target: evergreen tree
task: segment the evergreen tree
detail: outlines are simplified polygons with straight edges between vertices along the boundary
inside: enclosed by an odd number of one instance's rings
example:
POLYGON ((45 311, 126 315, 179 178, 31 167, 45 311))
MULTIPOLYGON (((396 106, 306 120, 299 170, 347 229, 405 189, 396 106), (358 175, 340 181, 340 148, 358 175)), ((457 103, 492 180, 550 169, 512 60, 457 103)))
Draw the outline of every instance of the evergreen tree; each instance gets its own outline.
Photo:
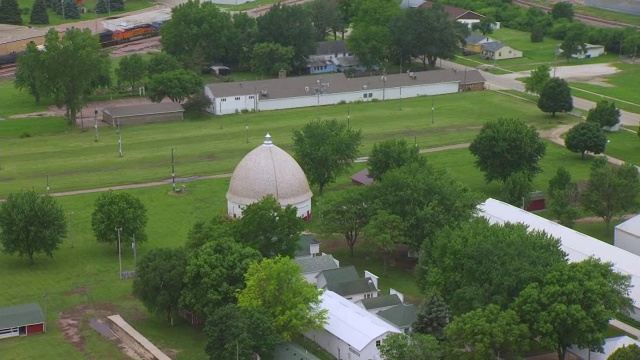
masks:
POLYGON ((46 5, 45 0, 35 0, 31 11, 30 18, 30 24, 49 24, 49 19, 46 5))
POLYGON ((106 0, 109 1, 111 11, 123 11, 125 7, 124 0, 106 0))
POLYGON ((107 5, 107 0, 98 0, 95 10, 98 14, 104 14, 109 12, 109 9, 107 5))
POLYGON ((16 25, 22 25, 23 23, 19 6, 17 0, 1 0, 0 5, 0 23, 16 25))
POLYGON ((80 19, 81 16, 79 10, 77 3, 73 0, 65 0, 63 5, 64 7, 64 18, 67 19, 80 19))
POLYGON ((444 339, 444 329, 450 320, 450 315, 448 307, 440 295, 434 292, 430 292, 423 301, 420 307, 415 321, 412 326, 414 332, 419 333, 432 335, 438 339, 444 339))

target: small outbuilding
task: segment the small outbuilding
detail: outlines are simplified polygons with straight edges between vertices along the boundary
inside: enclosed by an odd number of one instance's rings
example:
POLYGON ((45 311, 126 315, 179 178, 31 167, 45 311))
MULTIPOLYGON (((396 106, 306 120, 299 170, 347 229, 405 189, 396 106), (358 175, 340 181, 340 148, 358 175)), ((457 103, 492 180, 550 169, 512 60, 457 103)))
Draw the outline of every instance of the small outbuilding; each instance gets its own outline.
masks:
POLYGON ((546 207, 546 202, 544 194, 542 191, 534 191, 529 194, 529 200, 525 207, 525 210, 529 211, 533 211, 544 210, 546 207))
POLYGON ((121 125, 160 122, 178 120, 184 120, 184 109, 180 104, 171 102, 172 103, 154 103, 138 105, 112 107, 103 109, 103 121, 115 127, 119 122, 121 125))
POLYGON ((616 226, 614 232, 614 245, 619 248, 626 250, 636 255, 640 255, 640 215, 638 215, 616 226))
POLYGON ((10 307, 0 308, 0 339, 5 338, 19 336, 24 336, 46 332, 46 326, 45 317, 42 309, 39 304, 34 302, 34 303, 12 306, 10 307))
POLYGON ((369 170, 366 168, 351 176, 352 184, 357 186, 366 185, 370 185, 373 183, 374 179, 369 176, 369 170))

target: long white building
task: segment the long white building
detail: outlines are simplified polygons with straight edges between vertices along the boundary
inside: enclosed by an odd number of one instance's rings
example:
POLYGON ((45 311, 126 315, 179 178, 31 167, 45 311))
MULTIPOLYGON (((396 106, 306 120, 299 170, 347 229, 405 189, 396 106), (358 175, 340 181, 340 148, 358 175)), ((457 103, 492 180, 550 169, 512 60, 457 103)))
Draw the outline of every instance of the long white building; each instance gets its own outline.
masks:
POLYGON ((243 82, 213 83, 205 85, 205 94, 211 99, 212 104, 208 111, 216 115, 232 114, 243 111, 260 111, 337 104, 341 102, 348 102, 396 99, 456 93, 462 91, 484 89, 485 80, 477 70, 463 71, 441 70, 355 78, 348 78, 341 73, 293 77, 243 82))

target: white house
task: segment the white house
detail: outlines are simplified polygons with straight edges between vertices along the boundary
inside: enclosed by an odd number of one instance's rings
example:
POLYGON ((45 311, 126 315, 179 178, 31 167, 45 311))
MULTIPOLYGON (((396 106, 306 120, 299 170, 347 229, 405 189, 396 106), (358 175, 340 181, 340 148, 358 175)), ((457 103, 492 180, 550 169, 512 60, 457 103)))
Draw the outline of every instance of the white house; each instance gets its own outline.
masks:
POLYGON ((401 304, 403 303, 402 299, 396 294, 392 294, 388 295, 384 295, 376 297, 365 299, 360 300, 355 303, 365 309, 369 312, 375 314, 379 312, 401 304))
POLYGON ((574 347, 568 348, 569 352, 575 355, 581 360, 607 360, 611 354, 619 348, 627 346, 634 344, 640 347, 640 342, 625 335, 617 337, 606 339, 603 348, 603 352, 590 351, 587 349, 581 349, 574 347))
POLYGON ((304 335, 338 359, 381 360, 378 348, 385 337, 393 333, 401 333, 398 329, 375 315, 368 312, 364 309, 339 295, 331 291, 325 291, 321 296, 321 303, 319 307, 328 311, 327 322, 322 329, 308 332, 304 335))
POLYGON ((620 248, 640 256, 640 215, 638 215, 616 226, 614 232, 614 245, 620 248))
POLYGON ((317 289, 324 289, 331 291, 340 295, 351 301, 356 302, 363 299, 373 298, 378 296, 378 277, 370 272, 365 271, 365 277, 361 278, 358 274, 354 266, 325 270, 319 273, 316 278, 317 289))
MULTIPOLYGON (((572 55, 573 58, 580 59, 597 57, 606 54, 604 46, 600 45, 596 45, 585 43, 584 51, 581 47, 577 53, 572 55)), ((559 56, 561 54, 565 51, 558 46, 556 51, 559 56)))
POLYGON ((630 252, 563 226, 559 224, 498 200, 490 198, 478 206, 478 215, 487 218, 490 223, 522 223, 526 225, 532 230, 544 231, 548 234, 560 239, 562 249, 567 255, 570 262, 578 262, 592 256, 606 262, 613 262, 615 270, 623 274, 631 275, 631 282, 630 297, 633 301, 634 307, 630 315, 634 319, 640 321, 640 257, 630 252))
POLYGON ((348 78, 341 73, 304 76, 243 82, 223 82, 207 84, 204 89, 205 93, 211 100, 212 104, 208 111, 216 115, 231 114, 243 111, 257 111, 283 109, 336 104, 343 102, 365 101, 408 98, 420 96, 428 96, 455 93, 461 91, 483 89, 485 80, 477 70, 462 71, 444 70, 435 70, 415 73, 352 78, 348 78))
POLYGON ((312 284, 316 285, 318 275, 323 271, 335 269, 339 268, 339 260, 334 259, 332 255, 322 254, 324 255, 319 256, 303 258, 297 258, 293 260, 302 267, 302 274, 307 281, 312 284))
POLYGON ((517 50, 501 42, 497 41, 488 42, 481 44, 482 53, 482 57, 485 59, 498 60, 515 58, 519 58, 523 57, 522 51, 517 50))
POLYGON ((317 256, 320 252, 319 250, 320 244, 315 238, 313 234, 309 232, 303 232, 300 236, 298 243, 298 249, 295 254, 295 259, 299 259, 310 258, 317 256))

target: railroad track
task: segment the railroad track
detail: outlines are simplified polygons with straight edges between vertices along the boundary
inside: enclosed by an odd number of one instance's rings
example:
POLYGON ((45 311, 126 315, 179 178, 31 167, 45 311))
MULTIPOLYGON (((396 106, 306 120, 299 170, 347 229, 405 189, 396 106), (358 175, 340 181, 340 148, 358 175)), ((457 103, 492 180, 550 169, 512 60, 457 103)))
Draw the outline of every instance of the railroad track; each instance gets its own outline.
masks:
POLYGON ((9 64, 7 65, 0 65, 0 78, 3 78, 12 77, 17 69, 15 64, 9 64))
MULTIPOLYGON (((582 14, 575 13, 574 18, 579 20, 585 23, 607 27, 613 27, 617 28, 622 27, 630 27, 640 29, 640 27, 624 23, 608 20, 598 18, 582 14)), ((546 11, 551 11, 551 7, 527 1, 523 0, 513 0, 513 3, 525 7, 536 7, 542 9, 546 11)))

